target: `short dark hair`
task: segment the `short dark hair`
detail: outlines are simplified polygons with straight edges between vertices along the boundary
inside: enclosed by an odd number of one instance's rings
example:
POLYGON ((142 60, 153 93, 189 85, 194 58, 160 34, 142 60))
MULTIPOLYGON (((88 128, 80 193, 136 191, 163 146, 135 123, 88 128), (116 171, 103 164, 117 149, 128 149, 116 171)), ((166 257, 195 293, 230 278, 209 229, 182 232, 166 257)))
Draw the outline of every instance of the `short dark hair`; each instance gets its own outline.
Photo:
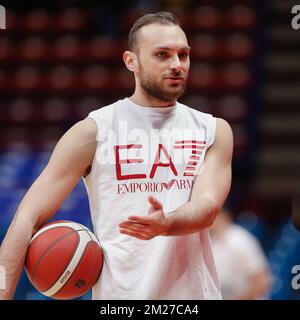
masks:
POLYGON ((153 24, 168 25, 175 25, 180 26, 180 24, 178 18, 173 14, 169 12, 161 11, 156 13, 146 14, 139 18, 133 25, 129 33, 128 40, 128 47, 130 51, 134 51, 136 48, 138 31, 143 27, 147 25, 153 24))

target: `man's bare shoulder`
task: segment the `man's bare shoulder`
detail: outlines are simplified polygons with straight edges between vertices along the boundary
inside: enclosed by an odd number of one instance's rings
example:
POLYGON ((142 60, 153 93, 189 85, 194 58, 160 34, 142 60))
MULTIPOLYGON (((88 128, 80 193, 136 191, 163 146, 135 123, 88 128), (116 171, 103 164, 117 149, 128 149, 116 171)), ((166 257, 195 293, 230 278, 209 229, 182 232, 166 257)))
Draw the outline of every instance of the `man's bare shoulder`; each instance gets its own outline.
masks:
POLYGON ((233 146, 233 135, 231 127, 229 123, 225 120, 221 118, 216 118, 216 130, 214 142, 210 149, 209 150, 211 154, 217 154, 221 153, 223 154, 223 158, 224 154, 228 155, 232 154, 233 146))
POLYGON ((223 143, 221 144, 228 143, 230 146, 233 142, 233 136, 232 129, 229 123, 225 120, 221 118, 216 118, 216 136, 215 138, 216 142, 218 141, 223 143))
POLYGON ((58 142, 54 150, 48 165, 48 171, 52 171, 62 175, 62 172, 67 172, 71 167, 73 173, 77 174, 77 176, 84 175, 89 169, 94 157, 97 145, 97 126, 94 120, 87 118, 80 121, 73 125, 61 138, 58 142))
POLYGON ((96 148, 97 136, 97 132, 98 130, 95 121, 90 118, 85 119, 80 121, 74 124, 61 138, 58 142, 54 150, 54 154, 58 155, 62 154, 65 158, 69 155, 71 156, 74 155, 81 155, 81 158, 84 158, 84 155, 94 153, 96 148))
POLYGON ((225 132, 225 134, 229 134, 229 136, 232 132, 231 126, 230 125, 225 119, 221 118, 216 118, 217 132, 220 132, 224 134, 225 132))
POLYGON ((82 120, 73 125, 68 131, 67 134, 68 134, 73 137, 76 137, 81 140, 83 139, 87 139, 96 140, 96 137, 98 130, 96 123, 92 118, 86 118, 82 120))

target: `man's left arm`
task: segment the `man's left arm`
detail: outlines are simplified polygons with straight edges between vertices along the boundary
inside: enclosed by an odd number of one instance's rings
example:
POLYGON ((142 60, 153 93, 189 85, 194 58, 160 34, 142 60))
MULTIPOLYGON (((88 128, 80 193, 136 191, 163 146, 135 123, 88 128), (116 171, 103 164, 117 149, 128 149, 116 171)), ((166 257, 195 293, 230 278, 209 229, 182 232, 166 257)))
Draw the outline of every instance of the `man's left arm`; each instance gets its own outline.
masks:
POLYGON ((162 204, 152 196, 149 197, 150 207, 148 216, 132 216, 120 224, 120 232, 144 240, 148 240, 159 235, 172 236, 188 234, 198 232, 202 229, 209 227, 222 207, 229 192, 231 183, 231 165, 233 145, 233 140, 232 131, 229 125, 225 120, 218 118, 217 120, 215 140, 213 144, 206 153, 203 170, 195 178, 190 201, 179 207, 175 211, 168 213, 164 213, 162 204))

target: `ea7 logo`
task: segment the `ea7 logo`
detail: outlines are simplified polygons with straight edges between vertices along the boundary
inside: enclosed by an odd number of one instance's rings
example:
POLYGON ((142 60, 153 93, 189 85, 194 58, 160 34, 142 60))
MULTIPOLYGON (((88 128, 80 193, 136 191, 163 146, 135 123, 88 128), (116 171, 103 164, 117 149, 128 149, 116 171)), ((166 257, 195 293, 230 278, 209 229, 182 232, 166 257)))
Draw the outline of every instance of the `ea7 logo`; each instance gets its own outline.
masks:
POLYGON ((5 285, 6 275, 4 266, 0 265, 0 289, 5 289, 6 287, 5 285))
POLYGON ((296 275, 292 278, 292 280, 291 284, 293 289, 298 290, 300 287, 300 265, 294 265, 291 272, 293 272, 291 273, 296 275))
POLYGON ((293 5, 291 12, 293 13, 291 14, 296 14, 293 18, 291 22, 291 25, 294 30, 299 30, 300 28, 300 5, 295 5, 294 7, 293 5))
POLYGON ((0 6, 0 29, 6 29, 6 12, 5 8, 1 5, 0 6))

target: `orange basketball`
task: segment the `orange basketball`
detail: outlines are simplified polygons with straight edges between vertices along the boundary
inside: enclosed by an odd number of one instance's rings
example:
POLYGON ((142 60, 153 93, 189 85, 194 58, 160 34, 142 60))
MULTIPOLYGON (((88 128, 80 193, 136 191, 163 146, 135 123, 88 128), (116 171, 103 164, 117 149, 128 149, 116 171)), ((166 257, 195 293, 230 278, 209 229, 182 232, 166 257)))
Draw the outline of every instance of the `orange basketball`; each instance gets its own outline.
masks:
POLYGON ((86 227, 78 223, 70 221, 55 221, 44 226, 34 234, 29 245, 25 262, 25 268, 29 279, 35 288, 43 294, 55 299, 73 299, 82 296, 90 290, 98 279, 101 273, 103 260, 102 250, 98 241, 94 234, 86 227))

